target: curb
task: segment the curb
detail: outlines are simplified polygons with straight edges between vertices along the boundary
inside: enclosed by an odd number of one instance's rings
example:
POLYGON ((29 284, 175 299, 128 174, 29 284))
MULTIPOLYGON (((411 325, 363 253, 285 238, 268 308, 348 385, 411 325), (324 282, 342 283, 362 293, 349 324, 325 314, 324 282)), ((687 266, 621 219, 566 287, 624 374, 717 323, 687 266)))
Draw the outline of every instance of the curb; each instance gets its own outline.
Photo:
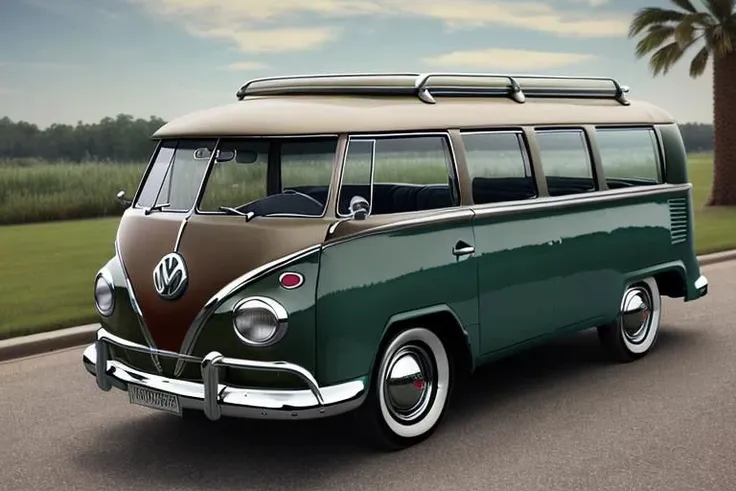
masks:
POLYGON ((0 363, 6 361, 74 347, 94 342, 97 330, 101 324, 91 324, 80 326, 41 333, 0 340, 0 363))
MULTIPOLYGON (((95 341, 96 333, 101 324, 90 324, 88 325, 80 326, 42 333, 18 337, 0 341, 0 362, 16 359, 89 344, 95 341)), ((727 251, 699 256, 698 259, 701 266, 736 260, 736 249, 727 251)))
POLYGON ((716 253, 699 256, 698 257, 699 262, 701 266, 718 263, 720 262, 724 262, 736 259, 736 249, 730 250, 716 253))

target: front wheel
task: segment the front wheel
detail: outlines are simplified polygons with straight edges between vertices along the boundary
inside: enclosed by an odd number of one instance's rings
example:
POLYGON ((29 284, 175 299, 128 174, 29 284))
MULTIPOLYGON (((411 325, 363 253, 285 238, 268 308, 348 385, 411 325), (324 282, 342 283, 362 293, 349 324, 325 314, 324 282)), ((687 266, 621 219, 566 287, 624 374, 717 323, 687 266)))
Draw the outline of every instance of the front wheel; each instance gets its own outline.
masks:
POLYGON ((629 286, 625 291, 621 303, 619 315, 616 322, 597 328, 600 340, 605 349, 619 362, 629 362, 640 358, 647 354, 654 346, 658 337, 661 318, 661 296, 655 278, 649 278, 629 286))
POLYGON ((371 385, 370 393, 362 409, 362 415, 366 421, 365 429, 370 439, 384 450, 397 450, 417 444, 430 436, 442 420, 449 398, 453 375, 452 361, 442 340, 430 330, 419 327, 413 327, 399 333, 393 338, 380 357, 371 385))

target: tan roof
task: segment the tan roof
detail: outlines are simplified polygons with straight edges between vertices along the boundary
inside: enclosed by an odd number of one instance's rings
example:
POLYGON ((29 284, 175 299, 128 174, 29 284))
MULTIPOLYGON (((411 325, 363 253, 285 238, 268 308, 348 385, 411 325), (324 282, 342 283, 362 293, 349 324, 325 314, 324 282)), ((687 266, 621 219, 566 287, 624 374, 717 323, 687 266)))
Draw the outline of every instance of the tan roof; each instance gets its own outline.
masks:
POLYGON ((238 93, 239 102, 192 113, 169 122, 154 134, 155 138, 190 136, 285 135, 355 133, 394 131, 433 130, 519 125, 632 123, 674 123, 672 116, 652 104, 633 101, 628 105, 624 103, 626 89, 613 79, 602 77, 576 77, 518 76, 487 74, 335 74, 279 77, 251 80, 238 93), (527 101, 520 103, 510 97, 527 101))
POLYGON ((393 97, 337 96, 288 96, 248 97, 242 101, 191 113, 170 121, 153 134, 155 138, 195 136, 322 134, 422 130, 443 130, 449 128, 466 128, 490 126, 604 123, 667 123, 675 121, 667 112, 649 103, 634 100, 627 107, 612 100, 529 100, 522 104, 504 98, 437 97, 437 104, 428 104, 410 96, 393 97))

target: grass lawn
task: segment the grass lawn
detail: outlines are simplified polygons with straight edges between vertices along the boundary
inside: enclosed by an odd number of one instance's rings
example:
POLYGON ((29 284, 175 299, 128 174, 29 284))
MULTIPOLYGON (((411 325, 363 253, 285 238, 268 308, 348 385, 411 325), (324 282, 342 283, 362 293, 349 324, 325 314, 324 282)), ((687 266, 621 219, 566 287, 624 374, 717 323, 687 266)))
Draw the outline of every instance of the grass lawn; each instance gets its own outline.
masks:
MULTIPOLYGON (((97 321, 92 298, 94 273, 114 254, 113 242, 119 218, 55 222, 24 225, 0 226, 0 339, 97 321)), ((701 254, 736 248, 736 208, 709 210, 702 206, 708 196, 712 169, 711 154, 690 155, 690 178, 694 185, 696 251, 701 254)))
POLYGON ((703 206, 708 197, 712 178, 712 153, 692 154, 688 156, 689 168, 689 176, 694 188, 695 218, 695 246, 697 254, 704 254, 736 248, 736 207, 712 209, 708 209, 703 206))
POLYGON ((92 298, 94 276, 97 271, 114 253, 114 240, 119 218, 56 222, 24 225, 0 226, 0 339, 94 322, 97 318, 92 298))

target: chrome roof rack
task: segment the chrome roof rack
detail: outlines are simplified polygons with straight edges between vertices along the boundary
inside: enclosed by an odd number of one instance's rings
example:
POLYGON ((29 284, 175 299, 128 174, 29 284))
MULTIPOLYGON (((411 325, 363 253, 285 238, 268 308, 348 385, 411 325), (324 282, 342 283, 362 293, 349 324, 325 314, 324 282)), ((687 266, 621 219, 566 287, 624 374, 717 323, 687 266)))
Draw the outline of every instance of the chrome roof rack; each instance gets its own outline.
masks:
POLYGON ((629 105, 626 95, 630 89, 619 84, 614 78, 605 77, 484 74, 486 73, 360 73, 356 74, 325 74, 271 77, 250 80, 236 93, 239 101, 248 96, 271 95, 413 95, 428 104, 436 103, 434 96, 447 96, 508 97, 517 102, 524 103, 528 97, 547 98, 612 99, 623 105, 629 105))

